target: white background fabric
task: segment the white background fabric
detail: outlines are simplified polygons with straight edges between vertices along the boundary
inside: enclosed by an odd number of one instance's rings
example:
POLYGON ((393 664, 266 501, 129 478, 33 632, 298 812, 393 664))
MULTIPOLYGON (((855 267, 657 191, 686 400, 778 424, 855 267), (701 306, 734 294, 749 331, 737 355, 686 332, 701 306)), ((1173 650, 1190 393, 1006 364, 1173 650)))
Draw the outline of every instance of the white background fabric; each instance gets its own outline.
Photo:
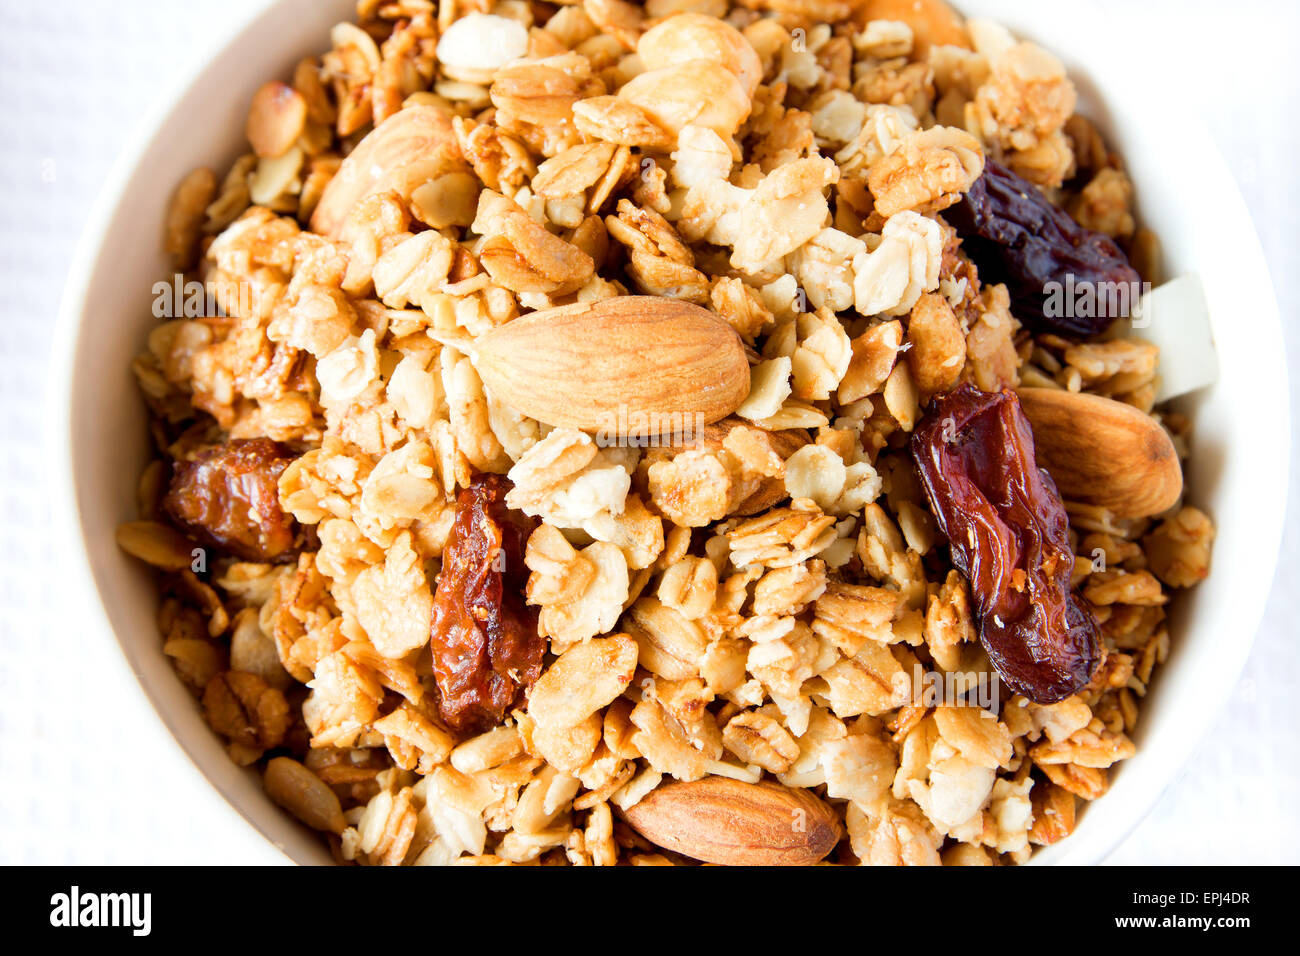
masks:
MULTIPOLYGON (((221 863, 273 859, 261 837, 230 819, 160 727, 134 687, 103 677, 112 645, 88 637, 77 608, 70 608, 64 556, 50 540, 45 456, 47 367, 54 316, 75 241, 111 162, 147 106, 193 57, 203 55, 214 29, 262 0, 65 0, 57 4, 2 0, 0 11, 0 768, 0 863, 221 863)), ((1300 6, 1273 0, 1166 0, 1137 4, 1121 0, 1096 0, 1119 29, 1147 38, 1148 55, 1167 62, 1171 89, 1191 101, 1214 133, 1252 209, 1280 296, 1293 375, 1300 369, 1300 316, 1288 282, 1300 272, 1295 157, 1300 154, 1300 77, 1292 46, 1300 28, 1300 6)), ((1111 858, 1112 863, 1300 863, 1300 823, 1294 808, 1300 772, 1295 676, 1300 668, 1296 621, 1300 611, 1300 529, 1293 517, 1300 476, 1292 469, 1292 510, 1273 596, 1248 666, 1217 726, 1144 824, 1111 858)), ((1300 421, 1293 390, 1292 426, 1300 421)))

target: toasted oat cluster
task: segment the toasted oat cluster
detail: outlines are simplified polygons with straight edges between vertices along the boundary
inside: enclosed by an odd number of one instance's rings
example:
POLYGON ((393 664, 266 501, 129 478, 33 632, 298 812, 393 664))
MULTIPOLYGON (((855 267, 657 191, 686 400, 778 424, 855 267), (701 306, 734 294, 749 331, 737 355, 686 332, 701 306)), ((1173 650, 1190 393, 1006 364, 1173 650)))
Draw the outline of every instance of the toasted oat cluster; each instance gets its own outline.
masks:
POLYGON ((163 570, 162 647, 239 764, 260 768, 270 797, 327 838, 337 858, 364 864, 1017 863, 1071 833, 1080 804, 1106 792, 1110 767, 1127 757, 1147 682, 1169 651, 1166 602, 1208 574, 1213 525, 1190 505, 1139 518, 1067 498, 1073 593, 1098 624, 1101 663, 1075 694, 1043 704, 1007 690, 981 641, 980 596, 954 560, 917 473, 908 440, 937 397, 957 387, 1085 392, 1132 406, 1165 427, 1182 455, 1188 422, 1155 408, 1158 353, 1138 338, 1064 335, 1017 319, 1006 285, 984 280, 947 216, 994 161, 1024 179, 1085 228, 1114 239, 1145 278, 1155 269, 1155 239, 1135 224, 1132 183, 1091 124, 1075 112, 1076 90, 1053 54, 933 0, 560 0, 359 0, 356 21, 334 27, 327 50, 258 90, 247 118, 248 151, 222 176, 200 168, 179 184, 165 225, 166 248, 213 305, 159 323, 134 368, 151 411, 160 455, 141 478, 140 519, 121 527, 121 547, 163 570), (583 427, 584 369, 698 411, 632 407, 608 429, 583 427), (652 296, 676 326, 636 325, 602 302, 652 296), (564 306, 594 320, 525 336, 510 324, 564 306), (547 349, 570 364, 547 380, 547 349), (711 329, 705 348, 689 348, 695 328, 711 329), (511 381, 512 361, 537 373, 511 381))

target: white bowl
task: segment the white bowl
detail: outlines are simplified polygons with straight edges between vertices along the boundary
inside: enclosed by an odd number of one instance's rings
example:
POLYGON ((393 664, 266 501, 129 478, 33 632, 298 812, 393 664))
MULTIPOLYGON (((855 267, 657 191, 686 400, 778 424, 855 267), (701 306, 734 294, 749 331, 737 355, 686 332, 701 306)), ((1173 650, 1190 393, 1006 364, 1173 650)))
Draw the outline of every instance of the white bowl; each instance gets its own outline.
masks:
MULTIPOLYGON (((1289 427, 1285 361, 1277 309, 1258 239, 1230 174, 1200 124, 1170 110, 1177 98, 1156 93, 1159 49, 1118 46, 1116 26, 1076 6, 1067 21, 1053 5, 972 0, 958 5, 969 15, 989 15, 1061 56, 1083 93, 1087 111, 1124 158, 1137 188, 1141 217, 1162 239, 1168 276, 1197 272, 1204 283, 1219 352, 1221 381, 1182 402, 1195 421, 1193 454, 1186 472, 1193 502, 1214 516, 1218 529, 1210 578, 1177 601, 1171 615, 1172 651, 1142 708, 1135 757, 1119 766, 1108 794, 1088 807, 1072 837, 1035 855, 1038 863, 1097 863, 1135 827, 1180 769, 1227 699, 1252 643, 1272 579, 1284 516, 1289 427)), ((255 773, 235 767, 160 651, 154 616, 158 599, 151 574, 115 547, 114 527, 133 518, 136 479, 149 454, 145 411, 128 368, 152 324, 151 286, 172 272, 158 240, 172 186, 197 164, 221 169, 239 153, 248 101, 265 78, 286 76, 299 58, 327 47, 329 27, 354 11, 352 0, 278 0, 240 26, 149 121, 110 177, 82 238, 61 308, 51 395, 57 448, 55 512, 64 518, 67 553, 83 578, 88 602, 103 609, 102 638, 116 639, 140 686, 184 753, 241 816, 295 862, 329 862, 322 842, 269 802, 255 773)), ((233 813, 210 826, 244 827, 233 813)))

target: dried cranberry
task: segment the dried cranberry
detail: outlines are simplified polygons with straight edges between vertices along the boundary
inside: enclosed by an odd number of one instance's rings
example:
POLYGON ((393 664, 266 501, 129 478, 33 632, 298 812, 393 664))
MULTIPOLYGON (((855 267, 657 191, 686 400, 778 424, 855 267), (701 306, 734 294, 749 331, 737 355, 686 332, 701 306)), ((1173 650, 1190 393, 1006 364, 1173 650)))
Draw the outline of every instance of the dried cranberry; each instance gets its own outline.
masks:
POLYGON ((984 171, 960 201, 943 214, 962 237, 964 251, 975 261, 984 282, 1005 282, 1010 293, 1012 312, 1031 328, 1041 331, 1090 335, 1105 331, 1115 319, 1127 314, 1140 290, 1140 278, 1116 243, 1108 237, 1082 227, 1063 210, 1053 205, 1039 189, 998 163, 988 159, 984 171))
POLYGON ((1052 478, 1036 464, 1032 431, 1014 392, 1006 389, 992 394, 965 384, 935 400, 911 438, 911 447, 930 506, 951 547, 952 563, 967 577, 978 612, 980 639, 1005 684, 1039 704, 1061 700, 1087 684, 1098 666, 1101 654, 1097 624, 1087 604, 1073 595, 1070 588, 1074 557, 1069 541, 1067 515, 1052 478))
POLYGON ((300 536, 296 522, 279 508, 278 479, 296 456, 286 447, 267 438, 237 439, 205 450, 188 461, 176 461, 169 488, 163 502, 164 511, 190 536, 234 556, 253 561, 286 560, 295 550, 300 536))
POLYGON ((528 577, 522 556, 535 521, 506 507, 503 501, 512 484, 500 475, 481 475, 458 494, 454 524, 446 547, 434 598, 431 649, 441 717, 458 731, 479 729, 499 723, 522 690, 526 690, 539 676, 546 644, 538 632, 536 611, 525 603, 523 592, 528 577))

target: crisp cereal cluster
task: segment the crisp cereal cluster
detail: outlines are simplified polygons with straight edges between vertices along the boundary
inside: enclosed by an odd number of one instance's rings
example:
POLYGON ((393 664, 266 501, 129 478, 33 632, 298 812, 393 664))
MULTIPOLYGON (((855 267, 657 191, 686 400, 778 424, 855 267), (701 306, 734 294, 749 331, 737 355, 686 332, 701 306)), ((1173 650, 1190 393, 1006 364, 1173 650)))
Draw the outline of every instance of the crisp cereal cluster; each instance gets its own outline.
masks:
POLYGON ((978 640, 967 581, 951 564, 907 452, 907 438, 931 397, 956 385, 1063 388, 1116 398, 1158 418, 1183 450, 1187 421, 1155 410, 1157 349, 1136 339, 1076 340, 1021 329, 1002 285, 983 284, 943 216, 994 158, 1037 185, 1085 226, 1117 238, 1149 277, 1155 240, 1134 223, 1132 187, 1118 159, 1075 108, 1076 92, 1056 56, 988 21, 965 21, 941 4, 837 0, 560 0, 359 0, 356 22, 335 26, 328 51, 256 93, 246 125, 250 149, 223 177, 199 168, 178 187, 166 223, 166 249, 215 296, 222 314, 162 322, 135 364, 162 454, 141 479, 141 520, 122 527, 121 546, 167 572, 159 620, 166 653, 239 764, 262 767, 269 796, 327 837, 338 859, 366 864, 687 863, 629 828, 623 815, 662 785, 715 775, 812 791, 830 807, 844 835, 829 859, 859 864, 1015 863, 1072 832, 1079 803, 1104 794, 1110 766, 1135 752, 1129 737, 1154 668, 1169 652, 1165 603, 1208 573, 1212 524, 1192 506, 1137 521, 1069 501, 1077 589, 1093 606, 1104 640, 1104 663, 1089 687, 1055 705, 1003 698, 995 716, 963 700, 925 701, 917 678, 931 672, 972 685, 994 672, 978 640), (746 401, 691 446, 605 447, 586 433, 529 419, 486 392, 475 366, 474 339, 526 312, 629 294, 668 296, 709 308, 739 333, 752 366, 746 401), (541 675, 498 726, 462 734, 441 720, 429 649, 433 598, 460 491, 482 472, 509 477, 508 508, 538 520, 524 551, 526 598, 548 647, 541 675), (195 542, 163 516, 171 466, 238 439, 269 439, 291 459, 278 469, 278 503, 300 544, 257 561, 220 547, 194 568, 195 542), (400 169, 366 134, 418 120, 442 133, 400 169), (344 157, 364 149, 383 177, 344 207, 329 200, 344 157))

